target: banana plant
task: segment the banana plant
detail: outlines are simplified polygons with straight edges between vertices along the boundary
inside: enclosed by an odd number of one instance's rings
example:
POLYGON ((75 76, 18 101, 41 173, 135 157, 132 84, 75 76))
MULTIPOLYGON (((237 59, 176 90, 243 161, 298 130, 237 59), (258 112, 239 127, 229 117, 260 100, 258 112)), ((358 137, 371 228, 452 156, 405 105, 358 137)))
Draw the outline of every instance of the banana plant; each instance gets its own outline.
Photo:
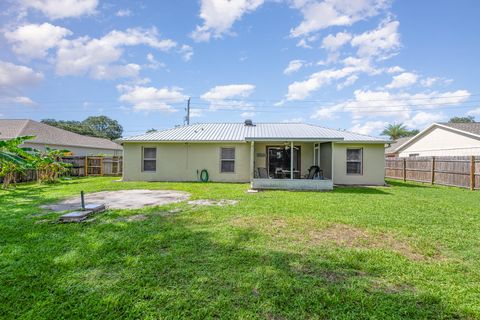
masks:
POLYGON ((24 172, 28 168, 32 167, 34 158, 30 152, 34 149, 28 148, 20 147, 24 142, 36 138, 33 136, 24 136, 0 141, 0 175, 3 179, 3 188, 7 189, 11 183, 16 184, 16 174, 24 172))
POLYGON ((71 165, 66 163, 62 162, 62 158, 70 153, 70 150, 65 150, 53 149, 46 146, 45 151, 40 151, 36 150, 34 153, 35 158, 34 165, 37 170, 37 178, 39 182, 44 183, 51 183, 56 182, 61 175, 67 173, 71 165))

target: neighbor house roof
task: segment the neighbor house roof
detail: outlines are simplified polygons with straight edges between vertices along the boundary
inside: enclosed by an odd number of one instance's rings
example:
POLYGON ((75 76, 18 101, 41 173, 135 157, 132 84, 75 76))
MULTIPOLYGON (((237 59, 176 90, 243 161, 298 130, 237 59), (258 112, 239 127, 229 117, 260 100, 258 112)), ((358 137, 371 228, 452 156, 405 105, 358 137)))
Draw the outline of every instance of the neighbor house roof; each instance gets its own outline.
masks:
POLYGON ((459 130, 471 133, 478 135, 480 135, 480 122, 475 122, 471 123, 439 123, 442 125, 459 130))
POLYGON ((392 154, 398 151, 396 150, 398 149, 404 144, 408 142, 412 137, 401 137, 403 138, 399 138, 391 143, 385 150, 385 154, 392 154))
POLYGON ((340 141, 363 142, 382 143, 386 140, 350 132, 330 129, 314 125, 299 123, 256 123, 252 125, 247 125, 244 123, 201 123, 191 125, 181 126, 174 128, 120 139, 119 142, 156 142, 160 141, 171 142, 204 142, 231 141, 239 142, 259 140, 305 140, 309 141, 322 140, 335 140, 340 141))
POLYGON ((471 137, 475 139, 480 139, 480 123, 476 122, 474 123, 434 123, 429 126, 407 141, 397 147, 396 152, 404 149, 415 142, 435 128, 441 128, 464 135, 471 137))
POLYGON ((24 119, 0 119, 0 140, 4 140, 22 136, 35 136, 36 138, 28 142, 32 143, 50 145, 72 146, 79 147, 84 147, 101 149, 122 150, 122 147, 116 143, 106 139, 81 135, 45 124, 40 122, 24 119))

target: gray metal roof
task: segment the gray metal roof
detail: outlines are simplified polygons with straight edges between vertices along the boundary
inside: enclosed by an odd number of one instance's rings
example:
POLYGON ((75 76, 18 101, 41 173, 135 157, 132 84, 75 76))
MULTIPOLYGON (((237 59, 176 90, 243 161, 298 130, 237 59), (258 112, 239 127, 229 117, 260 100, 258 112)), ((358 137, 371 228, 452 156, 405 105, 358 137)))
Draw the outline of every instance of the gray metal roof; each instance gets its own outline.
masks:
POLYGON ((123 148, 118 144, 107 139, 85 136, 58 128, 36 121, 25 119, 0 119, 0 140, 4 140, 22 136, 35 136, 35 139, 28 141, 30 143, 67 146, 95 148, 101 149, 122 150, 123 148))
POLYGON ((242 142, 254 140, 334 140, 340 141, 385 143, 385 139, 381 139, 370 136, 344 131, 330 129, 314 125, 299 123, 256 123, 252 126, 247 126, 243 123, 201 123, 191 125, 181 126, 174 128, 130 137, 119 139, 119 142, 215 142, 229 141, 234 142, 242 142))

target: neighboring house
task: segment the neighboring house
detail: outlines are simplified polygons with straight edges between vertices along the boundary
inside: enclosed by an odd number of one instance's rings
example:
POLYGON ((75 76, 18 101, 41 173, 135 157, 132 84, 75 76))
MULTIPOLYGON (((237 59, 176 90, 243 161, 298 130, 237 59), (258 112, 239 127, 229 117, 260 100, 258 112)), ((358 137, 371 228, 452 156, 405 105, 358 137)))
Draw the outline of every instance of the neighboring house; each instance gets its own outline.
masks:
POLYGON ((299 123, 253 123, 247 120, 243 123, 212 123, 196 124, 120 139, 124 149, 124 165, 123 180, 128 181, 134 180, 157 181, 198 181, 202 170, 207 170, 211 181, 228 182, 251 182, 253 188, 302 189, 331 189, 333 184, 346 185, 384 185, 384 152, 385 140, 358 134, 299 123), (312 165, 318 165, 322 171, 318 176, 324 179, 299 179, 305 176, 312 165))
POLYGON ((431 156, 465 156, 480 155, 480 123, 435 123, 425 129, 398 148, 397 151, 400 157, 431 156))
POLYGON ((404 138, 399 138, 388 144, 385 150, 385 156, 388 158, 398 157, 399 156, 398 149, 404 144, 412 138, 413 137, 402 137, 404 138))
POLYGON ((74 156, 99 155, 111 155, 118 156, 122 155, 122 147, 118 144, 107 139, 93 137, 81 135, 32 120, 20 119, 0 119, 0 140, 5 140, 21 136, 35 136, 35 139, 25 142, 24 147, 29 147, 44 151, 46 146, 55 149, 65 149, 70 151, 74 156))

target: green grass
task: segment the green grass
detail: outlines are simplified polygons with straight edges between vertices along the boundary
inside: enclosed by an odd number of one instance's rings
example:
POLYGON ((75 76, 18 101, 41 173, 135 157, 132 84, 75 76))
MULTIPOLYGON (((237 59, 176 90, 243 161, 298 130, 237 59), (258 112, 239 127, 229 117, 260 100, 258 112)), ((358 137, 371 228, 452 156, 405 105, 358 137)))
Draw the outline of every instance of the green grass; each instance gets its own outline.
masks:
POLYGON ((53 185, 23 185, 12 191, 0 191, 0 319, 117 319, 198 318, 324 319, 453 318, 480 318, 480 193, 460 189, 390 181, 391 188, 341 188, 324 193, 274 191, 248 194, 246 184, 148 183, 115 183, 112 178, 89 178, 67 181, 53 185), (87 192, 141 188, 186 190, 195 199, 239 199, 237 206, 217 207, 192 207, 184 203, 138 210, 110 210, 96 216, 94 221, 77 224, 57 224, 58 213, 43 214, 40 205, 78 194, 81 189, 87 192), (149 218, 143 221, 125 221, 124 216, 144 214, 149 218), (181 207, 182 213, 168 215, 165 211, 181 207))

